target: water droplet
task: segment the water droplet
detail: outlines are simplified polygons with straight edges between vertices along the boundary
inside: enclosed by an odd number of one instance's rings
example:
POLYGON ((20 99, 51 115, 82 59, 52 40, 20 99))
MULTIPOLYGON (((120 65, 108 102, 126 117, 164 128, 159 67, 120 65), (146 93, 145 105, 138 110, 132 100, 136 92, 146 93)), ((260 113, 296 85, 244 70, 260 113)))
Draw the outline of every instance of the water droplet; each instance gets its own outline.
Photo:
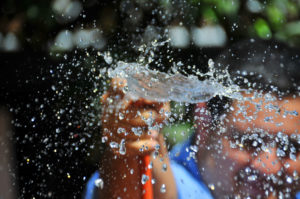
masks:
POLYGON ((163 183, 160 189, 161 194, 162 193, 166 193, 166 185, 164 184, 163 183))
POLYGON ((252 170, 248 167, 247 168, 246 166, 245 171, 248 175, 251 171, 252 170))
POLYGON ((162 167, 162 169, 165 173, 167 170, 167 164, 164 163, 162 167))
POLYGON ((255 140, 252 144, 253 147, 257 147, 258 146, 258 142, 256 141, 255 140))
POLYGON ((248 178, 248 181, 254 181, 258 178, 257 177, 256 175, 250 175, 252 176, 248 176, 247 180, 248 178))
POLYGON ((289 163, 285 163, 284 166, 286 169, 290 167, 290 164, 289 163))
POLYGON ((103 189, 104 185, 104 183, 102 179, 100 178, 96 179, 94 182, 95 186, 101 189, 103 189))
POLYGON ((86 138, 81 138, 80 141, 82 143, 84 143, 86 140, 86 138))
POLYGON ((123 128, 118 128, 117 131, 118 134, 124 133, 125 131, 125 129, 123 128))
POLYGON ((171 112, 167 111, 164 112, 164 113, 167 118, 171 116, 171 112))
POLYGON ((156 181, 153 177, 151 180, 151 184, 155 184, 156 182, 156 181))
POLYGON ((289 157, 291 160, 296 161, 297 159, 296 160, 296 155, 293 153, 289 153, 289 157))
POLYGON ((284 151, 279 148, 277 148, 277 152, 276 153, 278 157, 284 157, 286 155, 284 151))
POLYGON ((134 127, 130 130, 137 136, 141 136, 143 132, 141 128, 139 127, 134 127))
POLYGON ((148 176, 144 174, 142 176, 141 182, 143 185, 149 180, 149 176, 148 176))
POLYGON ((209 189, 214 190, 215 190, 215 185, 214 184, 210 184, 208 185, 209 189))
POLYGON ((271 122, 273 118, 274 117, 269 116, 271 117, 265 117, 264 120, 266 122, 271 122))
POLYGON ((112 141, 111 143, 110 141, 110 147, 113 148, 118 148, 119 146, 117 142, 112 141))
POLYGON ((105 52, 103 57, 104 57, 105 62, 108 64, 112 64, 113 59, 110 54, 110 52, 105 52))
POLYGON ((103 143, 104 143, 109 139, 105 136, 103 136, 101 140, 102 142, 103 143))
POLYGON ((126 139, 122 139, 120 143, 119 149, 119 153, 122 155, 125 155, 126 153, 125 140, 126 139))
POLYGON ((198 152, 198 147, 195 145, 191 145, 190 148, 193 152, 198 152))
POLYGON ((148 169, 152 169, 153 167, 153 162, 151 161, 148 165, 148 169))
POLYGON ((119 115, 119 119, 122 120, 124 119, 124 114, 120 112, 119 115))
POLYGON ((289 176, 287 176, 286 181, 287 183, 291 184, 293 181, 293 179, 289 176))

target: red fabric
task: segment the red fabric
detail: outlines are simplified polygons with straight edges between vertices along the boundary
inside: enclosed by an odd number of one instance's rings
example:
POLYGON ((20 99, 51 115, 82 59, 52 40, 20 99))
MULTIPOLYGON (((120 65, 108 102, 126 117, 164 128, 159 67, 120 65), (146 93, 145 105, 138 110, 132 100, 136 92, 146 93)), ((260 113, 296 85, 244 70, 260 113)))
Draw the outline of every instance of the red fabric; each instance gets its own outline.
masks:
POLYGON ((150 163, 150 155, 146 155, 143 160, 143 164, 142 173, 148 176, 149 178, 145 184, 144 184, 142 188, 143 190, 143 199, 153 199, 153 187, 151 182, 152 180, 152 169, 151 169, 148 167, 150 163))

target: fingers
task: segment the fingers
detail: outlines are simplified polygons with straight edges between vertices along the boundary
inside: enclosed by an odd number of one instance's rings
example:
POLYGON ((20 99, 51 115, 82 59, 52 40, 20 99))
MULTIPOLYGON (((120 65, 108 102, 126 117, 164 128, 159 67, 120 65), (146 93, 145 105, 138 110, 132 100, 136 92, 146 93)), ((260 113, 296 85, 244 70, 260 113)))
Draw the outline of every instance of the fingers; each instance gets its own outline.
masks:
POLYGON ((130 156, 133 155, 137 155, 142 156, 147 155, 154 151, 157 146, 158 146, 158 142, 156 140, 150 139, 145 139, 147 140, 142 140, 131 142, 129 142, 126 146, 128 150, 128 154, 126 155, 130 156))
POLYGON ((113 78, 111 81, 111 83, 109 89, 102 95, 101 100, 102 104, 104 104, 105 105, 111 103, 107 101, 109 97, 114 97, 119 95, 122 97, 119 99, 123 98, 124 94, 123 89, 127 84, 127 83, 126 79, 117 78, 113 78))
POLYGON ((130 124, 123 123, 125 124, 118 124, 118 126, 103 126, 103 135, 108 137, 112 137, 114 139, 113 137, 115 137, 119 139, 133 140, 142 139, 142 138, 147 136, 148 132, 148 129, 143 127, 135 127, 128 125, 130 124))
POLYGON ((154 109, 146 109, 136 107, 132 107, 129 111, 124 114, 125 120, 126 123, 127 121, 130 125, 135 126, 153 126, 163 122, 166 117, 158 112, 158 110, 154 109))
MULTIPOLYGON (((151 124, 158 124, 163 122, 167 117, 169 111, 170 113, 170 108, 169 103, 152 103, 151 106, 146 104, 137 106, 133 102, 132 100, 123 100, 118 103, 118 106, 116 103, 108 104, 103 105, 103 119, 104 119, 111 123, 126 122, 133 126, 145 126, 151 124), (119 109, 116 108, 119 107, 119 109)), ((139 103, 143 103, 143 99, 139 99, 139 103)))
MULTIPOLYGON (((111 86, 109 90, 102 96, 101 103, 102 101, 104 115, 109 114, 109 116, 115 117, 123 114, 124 118, 132 124, 132 125, 137 126, 146 125, 145 120, 151 119, 155 120, 152 122, 161 123, 166 117, 166 112, 170 112, 170 107, 169 103, 164 103, 156 102, 141 98, 137 100, 133 100, 129 94, 125 95, 122 89, 127 85, 126 79, 117 78, 113 78, 111 82, 111 86)), ((112 118, 111 122, 114 122, 116 118, 112 118)))
POLYGON ((124 124, 120 124, 113 126, 109 126, 103 125, 102 135, 107 137, 112 140, 117 140, 124 139, 132 141, 140 139, 149 139, 151 138, 156 139, 157 136, 153 136, 156 135, 150 132, 152 131, 149 131, 148 127, 132 126, 127 123, 122 123, 124 124))
POLYGON ((123 156, 142 156, 147 155, 153 152, 154 151, 159 149, 159 142, 151 137, 149 138, 150 137, 142 139, 134 140, 120 139, 118 138, 113 141, 108 141, 109 147, 110 147, 112 152, 116 155, 123 156))
POLYGON ((127 82, 126 79, 120 78, 113 78, 111 81, 111 87, 114 89, 118 89, 120 90, 126 86, 127 86, 127 82))
POLYGON ((149 127, 155 127, 156 129, 160 129, 162 124, 167 117, 169 111, 170 113, 170 107, 169 103, 156 102, 141 98, 137 100, 132 99, 130 95, 123 92, 123 90, 127 83, 125 79, 115 78, 111 80, 111 85, 107 92, 103 95, 101 100, 102 104, 103 112, 101 120, 102 120, 102 135, 107 137, 109 143, 115 143, 111 146, 113 153, 123 155, 125 149, 126 151, 125 155, 142 155, 151 153, 155 148, 158 143, 157 139, 158 135, 158 131, 149 131, 149 127))
POLYGON ((159 139, 159 135, 158 131, 152 130, 146 135, 144 135, 137 139, 133 139, 114 137, 106 137, 108 138, 107 143, 113 153, 117 155, 130 156, 138 155, 139 156, 143 156, 149 154, 155 150, 159 146, 159 142, 158 137, 159 139))

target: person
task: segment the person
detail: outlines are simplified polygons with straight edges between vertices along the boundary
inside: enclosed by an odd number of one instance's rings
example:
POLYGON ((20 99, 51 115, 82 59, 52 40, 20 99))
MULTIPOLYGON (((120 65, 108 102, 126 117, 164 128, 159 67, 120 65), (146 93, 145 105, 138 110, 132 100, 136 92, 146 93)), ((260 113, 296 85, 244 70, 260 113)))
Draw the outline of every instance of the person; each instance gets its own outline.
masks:
POLYGON ((198 103, 195 107, 195 113, 194 120, 196 128, 192 137, 185 142, 177 145, 168 153, 162 135, 158 133, 162 126, 168 124, 168 117, 170 110, 169 103, 152 102, 145 99, 132 100, 124 92, 125 80, 119 79, 113 79, 111 88, 103 95, 103 114, 102 118, 103 138, 109 146, 100 163, 100 170, 93 175, 88 184, 84 198, 142 198, 145 190, 141 190, 143 169, 141 169, 144 156, 151 154, 152 167, 154 198, 296 198, 300 198, 297 193, 300 189, 300 141, 299 124, 300 99, 299 95, 300 59, 298 54, 284 45, 273 41, 264 41, 246 40, 238 43, 225 50, 215 61, 215 66, 220 70, 228 69, 234 83, 240 86, 243 99, 231 99, 220 96, 215 97, 207 103, 198 103), (98 189, 94 181, 100 177, 105 183, 98 189), (149 129, 149 120, 153 127, 149 129))

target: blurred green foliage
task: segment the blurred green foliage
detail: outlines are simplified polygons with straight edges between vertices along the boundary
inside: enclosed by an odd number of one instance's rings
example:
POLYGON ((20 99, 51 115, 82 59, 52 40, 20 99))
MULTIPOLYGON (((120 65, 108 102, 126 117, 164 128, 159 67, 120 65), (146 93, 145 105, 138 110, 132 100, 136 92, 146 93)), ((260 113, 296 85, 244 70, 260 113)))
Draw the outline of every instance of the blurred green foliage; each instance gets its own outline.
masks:
POLYGON ((259 18, 254 24, 254 28, 257 34, 260 38, 267 39, 272 37, 272 33, 270 29, 268 24, 267 23, 264 19, 259 18))
POLYGON ((53 4, 59 1, 63 2, 62 6, 75 0, 62 0, 42 1, 28 0, 19 2, 15 0, 3 0, 0 4, 1 9, 0 22, 0 33, 5 35, 9 32, 16 33, 21 43, 21 47, 25 46, 32 47, 44 50, 50 50, 49 46, 59 32, 64 29, 71 30, 78 28, 87 28, 96 27, 102 29, 104 36, 113 37, 120 33, 133 33, 142 34, 148 24, 160 27, 166 27, 170 25, 181 25, 189 27, 217 24, 221 25, 225 30, 230 41, 250 37, 258 37, 264 39, 269 39, 274 38, 285 42, 295 46, 300 44, 300 35, 298 30, 298 26, 300 6, 300 1, 294 0, 189 0, 185 1, 181 0, 152 0, 148 1, 140 0, 132 0, 128 1, 122 0, 109 1, 83 0, 76 0, 83 7, 81 13, 73 19, 68 21, 68 17, 54 10, 53 4), (128 23, 132 18, 132 22, 128 23))
POLYGON ((172 146, 187 139, 192 135, 193 131, 192 125, 188 123, 177 123, 170 126, 166 126, 162 131, 163 135, 167 138, 167 142, 172 146))
POLYGON ((299 20, 300 2, 295 0, 270 0, 266 1, 258 0, 189 0, 189 2, 197 11, 193 17, 199 17, 198 24, 219 24, 224 27, 229 38, 235 40, 250 37, 258 37, 262 39, 275 39, 280 40, 294 46, 300 45, 300 37, 297 25, 299 20))

